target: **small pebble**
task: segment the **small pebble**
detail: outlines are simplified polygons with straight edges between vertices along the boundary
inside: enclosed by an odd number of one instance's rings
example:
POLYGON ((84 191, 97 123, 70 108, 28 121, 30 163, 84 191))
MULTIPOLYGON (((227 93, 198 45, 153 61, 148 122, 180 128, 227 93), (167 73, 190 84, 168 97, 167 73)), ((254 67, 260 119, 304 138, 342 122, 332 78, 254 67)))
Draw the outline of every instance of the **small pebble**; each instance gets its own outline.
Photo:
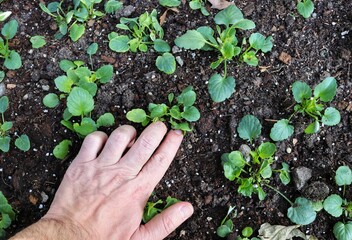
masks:
POLYGON ((292 151, 292 150, 289 146, 286 150, 286 151, 289 155, 292 151))

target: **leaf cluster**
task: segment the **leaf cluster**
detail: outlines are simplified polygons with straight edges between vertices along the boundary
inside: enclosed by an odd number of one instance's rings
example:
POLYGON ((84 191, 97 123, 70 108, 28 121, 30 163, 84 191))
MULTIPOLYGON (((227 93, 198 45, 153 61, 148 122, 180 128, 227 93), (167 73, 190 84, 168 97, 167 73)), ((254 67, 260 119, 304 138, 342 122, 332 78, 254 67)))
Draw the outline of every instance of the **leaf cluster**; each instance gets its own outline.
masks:
POLYGON ((193 10, 200 10, 203 15, 205 16, 209 16, 210 14, 207 10, 205 6, 206 0, 191 0, 189 3, 190 8, 193 10))
MULTIPOLYGON (((265 198, 266 194, 262 188, 269 183, 273 172, 271 165, 274 161, 273 157, 276 151, 276 147, 274 143, 266 142, 260 145, 259 147, 252 151, 250 149, 248 156, 246 156, 240 151, 233 151, 230 153, 224 153, 221 157, 225 177, 231 181, 235 180, 239 184, 238 191, 240 193, 244 196, 251 197, 253 193, 258 194, 259 199, 262 200, 265 198)), ((239 135, 242 139, 251 141, 259 136, 261 132, 261 125, 258 119, 251 115, 246 115, 241 120, 237 129, 239 135)), ((289 168, 287 164, 284 162, 281 170, 274 170, 280 173, 280 179, 286 186, 290 181, 289 168)))
POLYGON ((148 106, 149 115, 142 109, 134 109, 130 111, 126 114, 127 119, 131 121, 136 123, 140 123, 144 126, 148 125, 151 122, 162 121, 166 121, 170 123, 172 128, 181 130, 185 132, 192 131, 189 122, 194 122, 198 121, 200 117, 200 113, 198 109, 194 106, 193 106, 196 100, 196 94, 191 86, 190 86, 185 89, 182 92, 178 97, 175 97, 173 93, 168 94, 168 99, 170 106, 163 103, 159 104, 151 103, 148 106), (172 103, 176 100, 176 104, 172 103))
POLYGON ((22 65, 22 63, 21 56, 14 50, 9 49, 9 40, 13 39, 15 36, 17 32, 18 28, 18 21, 13 19, 8 22, 2 27, 1 31, 2 37, 0 37, 0 58, 4 58, 4 66, 9 69, 12 70, 19 69, 22 65))
MULTIPOLYGON (((113 125, 115 121, 114 116, 110 113, 106 113, 102 115, 95 122, 91 117, 94 106, 94 98, 97 92, 99 84, 104 84, 110 81, 113 76, 113 69, 112 65, 105 65, 94 71, 90 70, 82 61, 76 61, 62 60, 60 63, 60 67, 66 74, 58 77, 54 80, 56 88, 60 91, 60 94, 50 93, 45 96, 43 100, 44 105, 50 108, 54 108, 58 106, 61 100, 66 99, 66 108, 63 115, 63 119, 60 123, 70 130, 78 134, 78 136, 83 137, 95 131, 100 127, 108 127, 113 125)), ((68 151, 59 151, 54 149, 54 154, 57 158, 62 159, 67 155, 68 151)), ((59 149, 67 150, 69 145, 65 141, 65 147, 60 147, 59 149)))
POLYGON ((162 208, 161 205, 163 204, 163 200, 160 199, 156 202, 147 202, 146 206, 145 206, 142 218, 143 222, 146 223, 148 222, 155 216, 172 205, 181 201, 177 199, 169 196, 166 199, 166 203, 162 208))
POLYGON ((214 18, 216 24, 216 36, 214 30, 207 26, 202 26, 195 30, 189 30, 181 36, 175 39, 175 43, 177 46, 192 50, 216 51, 219 55, 217 60, 211 63, 211 68, 214 69, 218 68, 220 64, 224 64, 224 75, 216 74, 212 75, 209 81, 208 90, 213 101, 218 102, 222 102, 231 96, 234 91, 235 85, 235 79, 231 76, 227 76, 227 65, 228 61, 232 61, 236 57, 239 62, 244 62, 251 66, 257 66, 259 61, 256 55, 259 51, 266 53, 272 50, 272 37, 265 37, 259 33, 252 33, 248 40, 244 38, 240 41, 236 35, 238 30, 249 30, 255 28, 255 23, 249 19, 245 19, 240 9, 233 5, 231 5, 219 12, 214 18))
MULTIPOLYGON (((0 123, 0 151, 4 152, 8 152, 10 148, 10 144, 11 140, 10 133, 9 131, 11 130, 13 126, 13 122, 9 121, 5 121, 4 113, 8 110, 9 106, 9 100, 7 96, 2 96, 0 99, 0 112, 1 116, 0 123)), ((24 134, 20 136, 15 140, 15 146, 21 150, 27 152, 30 148, 30 141, 27 135, 24 134)))
POLYGON ((234 215, 236 216, 237 214, 236 207, 234 207, 230 206, 226 215, 222 220, 220 225, 217 229, 217 234, 219 237, 223 237, 223 238, 227 236, 231 233, 233 232, 234 227, 232 219, 228 216, 235 210, 234 215))
POLYGON ((334 217, 339 217, 343 215, 350 221, 346 222, 348 223, 339 221, 334 225, 333 232, 335 236, 338 240, 352 239, 352 201, 348 201, 344 196, 346 191, 346 187, 351 185, 352 181, 352 173, 351 169, 347 166, 341 166, 337 169, 335 177, 335 181, 338 186, 343 187, 343 192, 342 197, 337 194, 333 194, 329 196, 325 199, 323 204, 324 210, 334 217))
POLYGON ((15 220, 15 213, 12 208, 10 204, 8 202, 6 198, 0 190, 0 215, 1 213, 0 222, 0 239, 5 239, 6 235, 5 229, 9 227, 10 226, 12 221, 15 220))
POLYGON ((102 0, 73 0, 73 3, 68 5, 67 9, 63 7, 65 1, 63 0, 59 2, 55 1, 50 3, 46 6, 45 4, 41 3, 39 5, 42 10, 53 18, 57 24, 59 29, 55 36, 56 39, 60 39, 68 33, 72 41, 76 41, 81 38, 84 33, 86 29, 84 24, 89 20, 105 16, 106 13, 112 13, 118 10, 122 7, 122 3, 116 0, 109 0, 104 4, 105 12, 100 11, 95 9, 97 4, 102 2, 102 0))
POLYGON ((339 111, 332 107, 325 108, 324 104, 332 101, 336 94, 337 86, 336 79, 332 77, 328 77, 316 86, 313 91, 306 83, 297 80, 292 86, 292 91, 296 104, 294 108, 294 112, 289 119, 282 119, 275 123, 270 134, 271 139, 275 141, 280 141, 288 138, 294 133, 294 126, 290 122, 292 117, 298 113, 302 114, 304 116, 309 116, 313 121, 305 128, 304 132, 307 134, 311 134, 319 132, 321 124, 332 126, 336 125, 340 122, 341 118, 339 111))
POLYGON ((121 18, 120 23, 116 25, 117 28, 128 32, 125 34, 119 34, 116 32, 111 32, 108 36, 110 49, 116 52, 122 53, 130 51, 133 52, 148 52, 148 46, 153 46, 154 50, 162 55, 157 58, 156 65, 159 70, 171 75, 176 69, 176 61, 174 56, 170 52, 171 49, 168 43, 163 39, 164 35, 164 31, 159 22, 157 16, 157 12, 155 9, 150 13, 146 12, 135 18, 121 18))

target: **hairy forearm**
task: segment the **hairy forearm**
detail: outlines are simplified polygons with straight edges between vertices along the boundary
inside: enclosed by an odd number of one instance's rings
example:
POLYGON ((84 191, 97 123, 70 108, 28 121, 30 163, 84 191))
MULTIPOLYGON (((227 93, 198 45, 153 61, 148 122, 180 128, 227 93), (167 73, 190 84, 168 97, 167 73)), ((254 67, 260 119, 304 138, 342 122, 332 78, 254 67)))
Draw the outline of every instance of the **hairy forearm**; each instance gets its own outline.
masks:
POLYGON ((84 231, 84 230, 79 228, 73 224, 53 219, 44 219, 46 218, 40 220, 36 223, 26 228, 20 232, 13 237, 9 240, 69 240, 73 239, 78 240, 85 240, 90 239, 89 234, 84 231))

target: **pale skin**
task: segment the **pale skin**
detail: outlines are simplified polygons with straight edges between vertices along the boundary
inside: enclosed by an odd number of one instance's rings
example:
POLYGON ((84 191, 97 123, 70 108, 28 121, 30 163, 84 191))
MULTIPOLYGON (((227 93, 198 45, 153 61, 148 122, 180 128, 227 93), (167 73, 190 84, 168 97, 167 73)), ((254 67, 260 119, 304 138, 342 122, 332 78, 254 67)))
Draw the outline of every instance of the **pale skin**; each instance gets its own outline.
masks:
POLYGON ((144 207, 150 195, 157 184, 162 178, 176 154, 183 138, 182 131, 172 130, 167 133, 167 128, 162 122, 156 122, 147 127, 136 141, 136 131, 133 127, 125 125, 118 128, 108 137, 104 132, 96 132, 89 135, 85 138, 80 151, 68 169, 58 190, 47 214, 39 221, 15 235, 11 240, 29 239, 44 240, 101 240, 123 240, 127 239, 136 240, 154 240, 163 239, 193 214, 193 206, 187 202, 176 203, 159 214, 146 224, 140 224, 144 207))

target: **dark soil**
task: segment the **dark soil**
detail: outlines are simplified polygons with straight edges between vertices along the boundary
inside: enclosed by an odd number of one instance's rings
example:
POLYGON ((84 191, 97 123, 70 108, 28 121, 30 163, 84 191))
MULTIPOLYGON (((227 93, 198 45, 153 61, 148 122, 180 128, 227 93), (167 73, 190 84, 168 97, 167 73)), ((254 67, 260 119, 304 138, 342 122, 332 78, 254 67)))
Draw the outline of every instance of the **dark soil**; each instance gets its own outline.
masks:
MULTIPOLYGON (((113 16, 107 16, 94 22, 81 40, 75 43, 66 38, 59 41, 54 39, 55 28, 53 20, 38 8, 39 0, 28 1, 12 0, 0 4, 0 9, 13 11, 12 17, 19 21, 20 29, 12 43, 23 59, 23 67, 15 71, 7 71, 7 77, 4 81, 10 102, 10 110, 5 117, 15 122, 13 133, 27 133, 32 141, 31 150, 25 153, 14 148, 8 153, 0 155, 1 189, 13 207, 18 211, 17 219, 8 231, 10 236, 41 218, 47 211, 65 171, 80 147, 81 140, 60 125, 63 107, 48 110, 42 103, 43 97, 49 92, 55 92, 53 79, 62 74, 57 63, 62 59, 89 61, 85 51, 91 42, 99 43, 99 53, 94 57, 95 67, 111 62, 114 66, 117 74, 111 82, 101 87, 97 97, 95 115, 110 111, 115 115, 118 125, 129 124, 124 113, 134 107, 145 108, 149 102, 166 102, 168 92, 178 93, 188 85, 193 85, 198 97, 197 104, 203 117, 195 124, 193 133, 187 134, 176 159, 155 191, 155 198, 165 198, 169 195, 192 203, 196 209, 193 217, 174 232, 169 239, 217 239, 215 232, 230 205, 237 207, 238 216, 234 220, 235 228, 240 230, 249 225, 257 231, 263 222, 287 225, 293 224, 286 218, 287 202, 269 189, 267 198, 260 202, 257 197, 246 198, 239 195, 235 184, 224 177, 220 159, 222 153, 237 149, 245 142, 238 137, 235 130, 240 119, 248 113, 258 117, 263 125, 262 138, 254 142, 257 147, 263 140, 269 140, 269 133, 273 122, 267 119, 278 119, 289 116, 293 102, 291 86, 294 81, 301 80, 313 87, 327 76, 334 76, 339 84, 337 94, 331 105, 339 109, 342 117, 341 123, 334 127, 325 127, 317 134, 307 136, 303 134, 304 125, 309 120, 301 116, 295 119, 296 132, 289 140, 277 143, 277 161, 273 167, 280 168, 282 162, 287 162, 292 170, 302 165, 312 170, 311 182, 317 181, 326 183, 331 193, 339 191, 332 178, 339 165, 352 166, 352 91, 351 71, 352 23, 352 4, 350 0, 315 0, 315 13, 307 21, 298 15, 295 8, 296 0, 251 0, 235 1, 236 5, 244 11, 246 17, 257 23, 256 31, 274 38, 273 52, 260 56, 260 67, 250 67, 231 62, 229 71, 236 79, 236 93, 228 100, 222 103, 212 103, 207 91, 207 80, 215 71, 210 69, 210 63, 216 59, 216 55, 205 52, 179 50, 173 54, 183 59, 184 65, 171 76, 158 72, 154 63, 157 56, 155 52, 117 54, 108 49, 107 34, 116 30, 115 25, 121 15, 137 16, 147 10, 157 9, 160 15, 166 10, 155 1, 124 1, 125 6, 134 6, 135 10, 129 13, 125 10, 113 16), (51 153, 55 145, 65 138, 75 139, 74 149, 69 159, 63 162, 55 159, 51 153), (44 48, 32 50, 29 37, 35 35, 44 35, 48 43, 44 48), (284 52, 292 60, 285 63, 278 58, 284 52)), ((188 30, 204 25, 214 26, 213 17, 218 11, 207 6, 211 14, 206 18, 183 3, 178 14, 169 11, 164 27, 166 40, 173 45, 173 40, 188 30)), ((337 220, 321 211, 313 224, 301 227, 302 231, 322 239, 334 239, 331 228, 337 220)), ((292 183, 284 187, 275 176, 271 183, 293 199, 302 195, 292 183)), ((352 199, 350 190, 346 197, 352 199)), ((114 128, 105 129, 109 134, 114 128)), ((138 130, 143 130, 140 126, 135 125, 138 130)))

